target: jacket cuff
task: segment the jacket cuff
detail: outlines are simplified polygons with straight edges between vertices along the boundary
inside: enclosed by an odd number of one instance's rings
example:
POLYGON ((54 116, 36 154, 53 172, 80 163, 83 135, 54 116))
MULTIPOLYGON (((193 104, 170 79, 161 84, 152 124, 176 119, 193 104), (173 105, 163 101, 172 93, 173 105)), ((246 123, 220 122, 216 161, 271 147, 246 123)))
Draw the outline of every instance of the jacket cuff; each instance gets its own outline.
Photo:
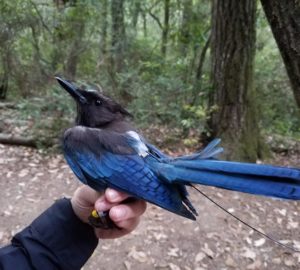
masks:
MULTIPOLYGON (((92 254, 98 243, 98 240, 95 235, 94 228, 87 224, 82 222, 74 213, 69 199, 61 199, 56 202, 36 219, 32 223, 29 228, 30 237, 39 242, 49 250, 53 255, 62 269, 80 269, 92 254)), ((18 239, 18 235, 14 238, 18 239)))

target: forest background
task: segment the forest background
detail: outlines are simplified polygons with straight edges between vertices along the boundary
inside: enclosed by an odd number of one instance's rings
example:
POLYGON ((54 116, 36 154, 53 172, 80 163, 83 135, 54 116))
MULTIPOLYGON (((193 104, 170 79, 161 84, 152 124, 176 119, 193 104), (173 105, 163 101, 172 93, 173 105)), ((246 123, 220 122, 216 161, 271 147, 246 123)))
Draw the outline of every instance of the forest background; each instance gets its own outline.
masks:
POLYGON ((157 0, 145 1, 139 0, 125 1, 119 0, 85 1, 75 0, 63 1, 3 0, 0 4, 0 95, 3 110, 0 125, 0 141, 49 147, 54 144, 64 128, 68 127, 73 121, 75 108, 73 102, 58 86, 53 76, 59 74, 84 86, 103 90, 129 108, 135 117, 135 123, 158 145, 173 148, 180 140, 185 148, 196 149, 215 137, 221 137, 226 150, 226 158, 252 161, 269 156, 271 150, 278 150, 278 146, 283 144, 285 148, 300 137, 299 118, 299 57, 297 13, 299 7, 292 1, 229 1, 157 0))

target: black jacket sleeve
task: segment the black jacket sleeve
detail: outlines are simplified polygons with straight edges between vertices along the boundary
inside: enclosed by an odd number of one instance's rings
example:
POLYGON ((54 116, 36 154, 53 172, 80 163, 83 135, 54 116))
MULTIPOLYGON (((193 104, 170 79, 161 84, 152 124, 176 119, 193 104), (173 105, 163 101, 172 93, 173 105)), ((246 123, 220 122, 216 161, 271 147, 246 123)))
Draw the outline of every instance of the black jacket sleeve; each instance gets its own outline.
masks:
POLYGON ((32 224, 19 233, 14 236, 10 245, 0 249, 0 269, 7 270, 17 269, 24 270, 34 269, 41 270, 52 270, 56 269, 71 270, 80 269, 92 254, 98 243, 98 241, 91 226, 80 221, 74 213, 69 199, 61 199, 53 204, 53 205, 32 222, 32 224))

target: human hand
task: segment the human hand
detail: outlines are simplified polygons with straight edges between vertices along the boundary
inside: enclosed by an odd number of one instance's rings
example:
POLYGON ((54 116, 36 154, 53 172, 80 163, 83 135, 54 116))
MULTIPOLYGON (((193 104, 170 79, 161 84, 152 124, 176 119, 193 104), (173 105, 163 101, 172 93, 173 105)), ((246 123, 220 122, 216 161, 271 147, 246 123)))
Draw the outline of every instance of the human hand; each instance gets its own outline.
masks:
POLYGON ((140 199, 129 203, 121 203, 129 197, 127 194, 110 189, 106 189, 105 193, 98 192, 85 185, 83 185, 76 190, 71 200, 72 207, 74 212, 83 222, 88 223, 88 218, 94 208, 99 212, 109 210, 109 216, 118 228, 112 229, 95 229, 95 233, 98 238, 107 239, 119 238, 133 231, 139 223, 140 217, 146 210, 146 203, 140 199))

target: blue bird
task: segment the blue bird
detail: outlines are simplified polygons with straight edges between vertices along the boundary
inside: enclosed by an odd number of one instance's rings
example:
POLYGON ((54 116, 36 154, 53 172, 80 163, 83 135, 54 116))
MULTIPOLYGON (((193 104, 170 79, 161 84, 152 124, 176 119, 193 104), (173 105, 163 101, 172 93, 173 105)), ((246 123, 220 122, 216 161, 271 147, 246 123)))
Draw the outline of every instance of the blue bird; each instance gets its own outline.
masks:
POLYGON ((195 184, 206 185, 253 194, 293 200, 300 200, 300 169, 236 162, 222 161, 215 158, 223 149, 217 146, 221 140, 215 139, 202 151, 189 155, 173 158, 164 154, 153 145, 149 144, 137 131, 130 122, 131 114, 118 103, 112 99, 94 90, 81 90, 71 83, 57 76, 58 83, 75 99, 77 106, 77 112, 76 125, 65 131, 63 139, 63 147, 66 160, 73 171, 80 181, 99 191, 103 190, 109 187, 125 192, 136 198, 142 199, 159 206, 174 213, 192 220, 196 219, 197 213, 189 199, 186 187, 195 184))

